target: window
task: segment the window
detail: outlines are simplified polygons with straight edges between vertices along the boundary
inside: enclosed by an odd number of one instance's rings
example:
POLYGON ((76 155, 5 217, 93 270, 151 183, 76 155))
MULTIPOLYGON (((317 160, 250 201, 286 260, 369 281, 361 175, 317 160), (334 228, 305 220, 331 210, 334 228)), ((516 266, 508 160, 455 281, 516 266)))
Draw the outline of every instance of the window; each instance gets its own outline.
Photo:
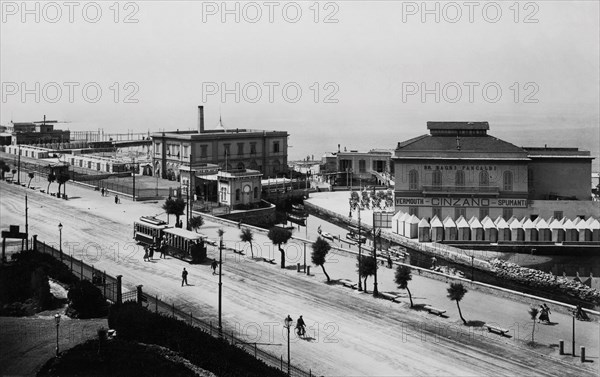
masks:
POLYGON ((101 164, 99 163, 97 163, 96 170, 99 171, 101 170, 101 164))
POLYGON ((221 187, 221 200, 222 202, 226 202, 228 201, 227 198, 227 190, 224 186, 222 189, 221 187))
POLYGON ((366 161, 364 160, 359 160, 359 172, 363 173, 366 172, 366 161))
POLYGON ((275 141, 273 144, 273 151, 274 153, 278 153, 280 152, 280 148, 279 141, 275 141))
POLYGON ((489 185, 489 175, 487 171, 483 170, 479 172, 479 186, 484 187, 490 186, 489 185))
POLYGON ((418 176, 418 172, 414 169, 409 172, 409 190, 418 190, 419 182, 418 176))
POLYGON ((253 193, 254 199, 257 199, 258 197, 258 187, 254 187, 253 193))
POLYGON ((502 216, 505 220, 510 219, 513 215, 513 209, 511 208, 503 208, 502 212, 502 216))
POLYGON ((243 155, 244 153, 244 143, 242 142, 238 143, 237 142, 238 151, 237 155, 243 155))
POLYGON ((235 200, 238 201, 240 200, 240 189, 236 189, 235 194, 235 200))
POLYGON ((554 211, 554 213, 553 217, 557 220, 559 221, 562 220, 563 216, 563 211, 554 211))
POLYGON ((456 181, 455 184, 458 187, 463 187, 465 184, 465 174, 463 170, 457 170, 455 178, 456 181))
POLYGON ((255 153, 256 155, 256 144, 255 142, 251 142, 250 145, 250 154, 254 155, 255 153))
POLYGON ((456 208, 455 209, 455 219, 457 219, 462 216, 466 218, 466 208, 458 207, 456 208))
POLYGON ((207 145, 202 145, 200 146, 201 150, 201 158, 207 158, 207 145))
POLYGON ((230 144, 224 144, 224 156, 230 156, 230 144))
POLYGON ((513 175, 511 171, 505 171, 503 174, 503 190, 506 191, 512 191, 513 189, 513 175))
POLYGON ((432 207, 432 218, 436 216, 440 219, 442 219, 442 208, 440 207, 432 207))
POLYGON ((487 216, 489 216, 489 208, 487 207, 481 207, 479 210, 479 218, 480 220, 486 217, 487 216))
POLYGON ((418 217, 418 207, 409 207, 409 215, 414 215, 418 217))
POLYGON ((436 170, 433 172, 432 181, 432 185, 436 188, 441 188, 442 184, 442 173, 440 170, 436 170))

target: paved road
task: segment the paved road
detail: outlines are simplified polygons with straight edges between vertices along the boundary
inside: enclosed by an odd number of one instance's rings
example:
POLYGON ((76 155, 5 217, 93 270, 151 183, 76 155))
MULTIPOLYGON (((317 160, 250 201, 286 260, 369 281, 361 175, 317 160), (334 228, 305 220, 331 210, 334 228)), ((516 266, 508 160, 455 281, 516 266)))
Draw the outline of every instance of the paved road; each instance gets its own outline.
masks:
MULTIPOLYGON (((448 309, 448 318, 441 318, 408 308, 407 300, 397 304, 339 286, 324 284, 325 276, 313 266, 314 276, 309 276, 228 252, 225 259, 224 272, 223 320, 228 331, 232 330, 252 341, 272 343, 271 352, 285 355, 285 336, 282 321, 288 313, 295 319, 302 313, 307 323, 309 339, 303 340, 292 338, 292 363, 325 375, 547 375, 593 375, 597 363, 587 363, 582 366, 570 356, 559 357, 552 345, 557 340, 547 332, 568 332, 568 318, 558 315, 553 318, 559 325, 538 328, 539 347, 531 349, 523 344, 530 329, 525 305, 476 292, 469 292, 462 303, 463 313, 475 326, 462 326, 455 305, 445 298, 445 283, 415 276, 412 285, 416 303, 429 303, 448 309), (516 323, 512 338, 504 338, 481 331, 480 321, 490 322, 490 318, 500 318, 502 324, 516 323)), ((145 291, 194 312, 196 316, 215 321, 217 302, 217 277, 211 275, 209 265, 192 266, 172 258, 143 263, 141 249, 132 242, 131 223, 141 215, 161 213, 160 203, 134 203, 126 201, 119 205, 97 193, 76 187, 70 187, 74 200, 64 201, 1 181, 0 224, 4 229, 10 224, 23 223, 23 194, 29 192, 30 230, 42 240, 58 240, 58 221, 63 223, 63 249, 113 275, 122 274, 127 289, 142 283, 145 291), (180 272, 184 266, 190 271, 189 281, 192 286, 180 287, 180 272)), ((326 268, 334 279, 351 278, 355 275, 354 258, 335 253, 329 258, 326 268)), ((200 231, 214 239, 219 228, 225 228, 225 242, 228 247, 244 248, 239 241, 239 229, 208 222, 200 231)), ((255 251, 279 259, 279 253, 264 235, 256 234, 255 251)), ((392 270, 382 269, 380 279, 380 291, 396 290, 392 281, 392 270)), ((302 262, 302 245, 292 244, 288 247, 288 263, 302 262)), ((597 342, 597 324, 581 324, 592 341, 597 342)), ((216 257, 216 250, 209 248, 209 257, 216 257)))

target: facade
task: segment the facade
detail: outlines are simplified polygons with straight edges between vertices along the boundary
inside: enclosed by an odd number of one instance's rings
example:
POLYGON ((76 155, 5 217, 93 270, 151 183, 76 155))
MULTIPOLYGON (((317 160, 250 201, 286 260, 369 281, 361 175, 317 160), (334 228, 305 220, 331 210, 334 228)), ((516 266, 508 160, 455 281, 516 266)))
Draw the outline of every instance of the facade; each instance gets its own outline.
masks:
POLYGON ((350 172, 353 179, 366 180, 374 179, 380 184, 387 184, 394 172, 394 167, 391 161, 393 154, 393 150, 379 150, 375 149, 368 152, 349 151, 339 152, 336 154, 337 160, 337 171, 341 173, 350 172))
POLYGON ((179 168, 184 165, 194 167, 203 164, 216 164, 223 170, 228 171, 234 169, 242 170, 247 169, 257 170, 269 178, 288 173, 287 158, 287 139, 289 135, 286 131, 273 131, 242 129, 227 129, 221 128, 210 130, 204 130, 204 121, 203 106, 198 106, 198 131, 172 131, 152 134, 153 154, 153 165, 155 172, 164 178, 175 179, 180 179, 179 168))
POLYGON ((66 143, 70 142, 70 131, 56 130, 55 131, 53 121, 48 122, 44 121, 42 122, 21 122, 17 123, 11 122, 9 126, 6 127, 6 132, 11 134, 11 145, 32 144, 66 143))
POLYGON ((449 216, 455 220, 462 216, 468 219, 475 217, 481 219, 487 217, 508 219, 512 217, 555 217, 598 216, 599 208, 592 204, 589 183, 592 157, 588 151, 580 151, 575 148, 521 148, 487 134, 489 127, 488 122, 427 122, 430 135, 424 135, 399 143, 393 157, 395 168, 395 199, 396 211, 402 211, 423 218, 437 217, 443 219, 449 216))
POLYGON ((219 203, 235 208, 240 205, 249 205, 261 202, 261 190, 262 192, 261 181, 262 173, 255 170, 248 170, 247 169, 234 171, 221 171, 217 174, 218 180, 219 203))

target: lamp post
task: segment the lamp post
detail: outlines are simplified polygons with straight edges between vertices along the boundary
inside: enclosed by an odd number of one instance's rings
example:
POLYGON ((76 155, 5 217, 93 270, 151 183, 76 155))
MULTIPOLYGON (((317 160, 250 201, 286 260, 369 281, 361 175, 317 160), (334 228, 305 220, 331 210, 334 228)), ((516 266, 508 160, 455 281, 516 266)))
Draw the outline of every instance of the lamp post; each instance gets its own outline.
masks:
POLYGON ((288 358, 287 367, 287 374, 289 377, 290 373, 290 331, 291 325, 293 321, 289 314, 284 320, 285 324, 285 328, 287 329, 287 360, 288 358))
POLYGON ((220 228, 218 232, 219 234, 219 272, 218 295, 218 319, 219 335, 222 336, 222 259, 223 237, 224 231, 220 228))
POLYGON ((132 197, 132 201, 135 201, 135 176, 136 172, 135 165, 135 156, 133 159, 132 168, 133 186, 132 197))
POLYGON ((54 317, 55 318, 56 328, 56 355, 58 358, 59 354, 59 327, 61 316, 61 315, 57 313, 54 317))
POLYGON ((62 263, 62 231, 63 227, 62 223, 59 223, 58 227, 59 231, 59 249, 60 259, 62 263))
POLYGON ((358 291, 362 291, 361 275, 360 274, 361 269, 362 249, 362 243, 361 236, 362 232, 361 225, 361 209, 359 204, 357 204, 356 209, 357 207, 358 217, 358 250, 359 254, 358 263, 358 291))

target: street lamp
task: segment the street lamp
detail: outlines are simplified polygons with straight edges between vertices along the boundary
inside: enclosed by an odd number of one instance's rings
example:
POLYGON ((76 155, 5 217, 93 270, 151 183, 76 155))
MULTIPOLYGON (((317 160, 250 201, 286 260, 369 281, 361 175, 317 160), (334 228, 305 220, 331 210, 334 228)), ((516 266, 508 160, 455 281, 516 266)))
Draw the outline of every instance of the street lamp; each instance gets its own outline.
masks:
POLYGON ((218 319, 219 335, 222 336, 222 257, 223 241, 223 237, 224 231, 221 229, 218 230, 219 240, 219 272, 218 295, 218 319))
POLYGON ((59 223, 58 227, 59 231, 59 247, 60 259, 62 263, 62 231, 63 227, 62 223, 59 223))
POLYGON ((59 354, 59 327, 61 316, 61 315, 57 313, 54 317, 55 318, 56 326, 56 355, 58 358, 59 354))
POLYGON ((287 338, 287 356, 288 360, 287 365, 287 371, 288 377, 290 374, 290 329, 293 321, 289 314, 284 320, 285 324, 285 329, 286 327, 288 336, 287 338))

